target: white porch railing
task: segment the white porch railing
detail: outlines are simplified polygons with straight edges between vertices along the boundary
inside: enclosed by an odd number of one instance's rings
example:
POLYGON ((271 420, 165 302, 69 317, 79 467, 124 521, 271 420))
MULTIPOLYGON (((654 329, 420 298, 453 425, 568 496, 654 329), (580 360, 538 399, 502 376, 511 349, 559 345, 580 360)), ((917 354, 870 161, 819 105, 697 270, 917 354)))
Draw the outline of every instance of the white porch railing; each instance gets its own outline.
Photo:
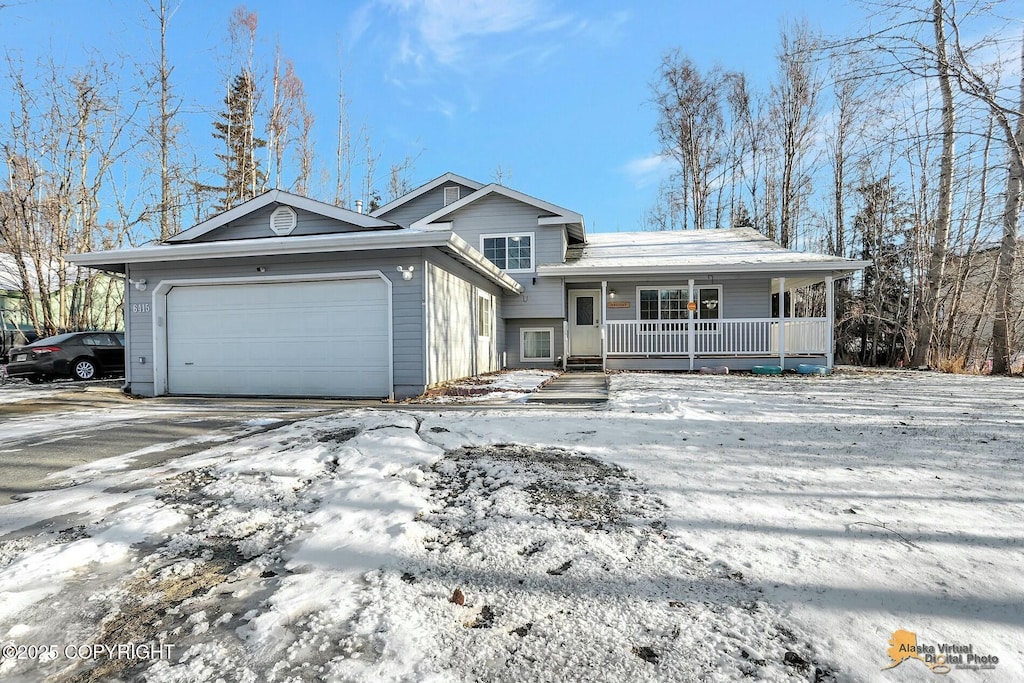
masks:
MULTIPOLYGON (((694 355, 774 356, 779 354, 779 320, 775 318, 755 319, 645 321, 607 321, 607 356, 645 355, 686 356, 690 354, 691 324, 694 355)), ((828 318, 785 318, 785 354, 825 354, 829 352, 828 318)))

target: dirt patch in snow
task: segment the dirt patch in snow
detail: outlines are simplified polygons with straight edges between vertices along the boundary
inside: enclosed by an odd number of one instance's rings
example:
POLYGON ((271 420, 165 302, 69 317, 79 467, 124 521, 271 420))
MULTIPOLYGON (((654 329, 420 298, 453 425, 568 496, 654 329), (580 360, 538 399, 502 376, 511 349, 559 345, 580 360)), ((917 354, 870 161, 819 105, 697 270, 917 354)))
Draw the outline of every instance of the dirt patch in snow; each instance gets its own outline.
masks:
POLYGON ((387 599, 386 613, 418 615, 424 622, 407 626, 435 638, 438 658, 433 665, 444 670, 445 658, 457 657, 451 668, 488 680, 733 680, 744 677, 773 679, 831 681, 835 677, 811 638, 791 626, 745 582, 741 571, 710 561, 667 530, 665 505, 627 470, 572 450, 499 444, 450 450, 428 473, 435 507, 418 518, 435 531, 426 537, 421 556, 397 569, 378 572, 370 577, 368 603, 387 599))

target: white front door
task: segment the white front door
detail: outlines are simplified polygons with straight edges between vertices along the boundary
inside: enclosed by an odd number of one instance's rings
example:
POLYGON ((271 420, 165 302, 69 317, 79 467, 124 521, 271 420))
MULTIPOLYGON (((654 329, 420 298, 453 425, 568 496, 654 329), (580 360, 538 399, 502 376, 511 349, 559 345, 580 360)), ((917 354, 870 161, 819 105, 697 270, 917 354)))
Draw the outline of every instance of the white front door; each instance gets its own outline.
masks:
POLYGON ((569 294, 570 340, 570 356, 601 356, 601 290, 570 290, 569 294))

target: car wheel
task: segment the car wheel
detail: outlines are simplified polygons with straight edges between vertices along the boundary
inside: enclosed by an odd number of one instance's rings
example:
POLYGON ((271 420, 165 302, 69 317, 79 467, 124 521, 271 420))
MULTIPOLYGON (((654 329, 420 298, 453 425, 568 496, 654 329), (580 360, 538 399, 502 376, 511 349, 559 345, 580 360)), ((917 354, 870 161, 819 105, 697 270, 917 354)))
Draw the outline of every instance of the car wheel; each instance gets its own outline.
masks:
POLYGON ((98 373, 96 364, 88 359, 77 359, 72 366, 72 375, 73 379, 81 381, 95 379, 98 373))

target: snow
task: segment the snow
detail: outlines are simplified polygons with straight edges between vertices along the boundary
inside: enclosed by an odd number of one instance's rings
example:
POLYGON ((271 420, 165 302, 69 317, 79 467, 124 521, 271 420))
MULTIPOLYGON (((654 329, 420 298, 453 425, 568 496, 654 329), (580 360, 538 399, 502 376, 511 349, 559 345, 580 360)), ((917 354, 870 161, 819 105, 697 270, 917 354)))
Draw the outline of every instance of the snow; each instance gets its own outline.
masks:
MULTIPOLYGON (((274 428, 273 416, 250 421, 262 432, 151 468, 125 471, 122 456, 77 469, 72 488, 43 492, 0 510, 0 640, 18 645, 167 643, 170 656, 152 660, 4 659, 0 677, 31 680, 108 666, 107 676, 162 681, 708 680, 919 681, 932 675, 920 660, 887 669, 889 640, 900 628, 916 633, 918 644, 971 644, 975 654, 999 656, 994 669, 951 672, 951 678, 987 681, 1024 680, 1024 591, 1019 582, 1024 532, 1024 482, 1021 477, 1024 386, 1019 380, 917 373, 841 374, 828 377, 698 376, 624 373, 611 376, 610 403, 600 408, 432 405, 348 410, 274 428)), ((51 417, 20 418, 17 432, 40 430, 51 417)), ((160 410, 156 402, 129 410, 160 410)))
POLYGON ((523 370, 508 370, 449 383, 433 389, 425 396, 413 400, 418 403, 486 403, 491 404, 513 402, 526 402, 528 395, 561 374, 558 370, 525 369, 523 370))

